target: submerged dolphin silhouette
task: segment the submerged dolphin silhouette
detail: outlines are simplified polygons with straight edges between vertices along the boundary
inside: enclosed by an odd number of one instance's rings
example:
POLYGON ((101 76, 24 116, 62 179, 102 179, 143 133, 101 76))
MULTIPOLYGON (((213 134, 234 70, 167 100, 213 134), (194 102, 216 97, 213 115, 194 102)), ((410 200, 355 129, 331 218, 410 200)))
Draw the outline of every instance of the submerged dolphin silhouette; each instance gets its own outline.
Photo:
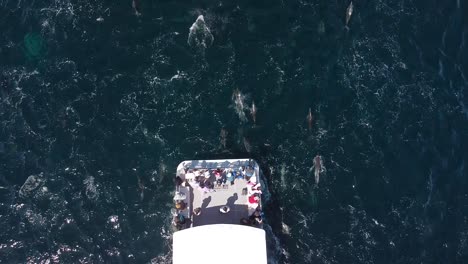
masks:
POLYGON ((309 108, 309 111, 307 117, 309 131, 310 130, 312 129, 313 120, 312 111, 311 113, 311 108, 309 108))
POLYGON ((221 128, 220 134, 219 138, 220 136, 220 142, 224 149, 225 147, 226 149, 227 134, 229 133, 225 130, 227 129, 221 128))

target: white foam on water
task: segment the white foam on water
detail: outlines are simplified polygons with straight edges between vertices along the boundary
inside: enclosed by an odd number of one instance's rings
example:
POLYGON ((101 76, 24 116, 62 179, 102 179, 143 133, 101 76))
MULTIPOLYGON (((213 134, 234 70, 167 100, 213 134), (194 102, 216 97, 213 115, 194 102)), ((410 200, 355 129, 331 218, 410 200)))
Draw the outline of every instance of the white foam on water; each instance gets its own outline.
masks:
POLYGON ((268 260, 268 264, 277 264, 279 259, 281 255, 284 255, 288 259, 289 255, 285 249, 281 246, 281 243, 278 237, 274 234, 270 225, 266 224, 264 224, 263 228, 265 231, 267 238, 269 238, 266 243, 271 243, 273 247, 269 246, 267 249, 268 260))
POLYGON ((97 187, 95 183, 95 180, 93 176, 88 176, 83 182, 83 183, 85 186, 85 193, 88 198, 92 200, 97 200, 99 196, 99 191, 98 193, 97 187))
POLYGON ((187 41, 190 47, 197 47, 203 49, 203 50, 211 46, 214 40, 214 38, 204 19, 204 15, 199 15, 195 22, 192 25, 189 30, 188 40, 187 41))
POLYGON ((44 182, 43 173, 41 173, 37 175, 30 175, 22 186, 19 192, 20 196, 24 197, 28 197, 33 195, 38 188, 43 185, 44 182))
POLYGON ((290 228, 286 223, 282 222, 282 230, 283 234, 288 235, 292 234, 291 233, 291 229, 290 228))
POLYGON ((120 226, 119 217, 116 215, 112 215, 110 216, 109 216, 107 221, 111 229, 115 230, 119 232, 122 230, 120 230, 120 226))
POLYGON ((177 80, 181 80, 187 77, 187 74, 182 71, 177 71, 177 74, 176 74, 170 78, 170 81, 177 80))

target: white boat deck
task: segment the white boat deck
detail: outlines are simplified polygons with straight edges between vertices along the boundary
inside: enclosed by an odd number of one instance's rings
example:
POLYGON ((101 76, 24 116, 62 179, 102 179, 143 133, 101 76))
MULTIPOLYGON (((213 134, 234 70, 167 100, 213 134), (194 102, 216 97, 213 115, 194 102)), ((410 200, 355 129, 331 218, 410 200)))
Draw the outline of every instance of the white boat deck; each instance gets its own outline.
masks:
MULTIPOLYGON (((187 205, 186 209, 179 212, 187 218, 191 220, 187 227, 192 227, 215 224, 240 224, 241 218, 248 218, 254 211, 257 205, 249 205, 248 201, 248 197, 243 190, 247 188, 247 180, 242 176, 234 180, 234 184, 231 185, 229 181, 222 185, 216 186, 216 179, 213 172, 218 168, 222 170, 231 169, 236 172, 237 177, 242 169, 251 168, 250 171, 244 169, 244 174, 249 178, 254 175, 259 181, 259 166, 254 160, 248 159, 229 159, 227 160, 207 160, 185 161, 179 164, 176 175, 190 184, 187 186, 179 186, 178 191, 183 192, 186 197, 184 201, 187 205), (214 189, 210 190, 200 188, 195 181, 194 177, 198 175, 203 176, 203 172, 207 170, 211 173, 207 179, 215 185, 214 189), (231 210, 225 214, 221 213, 220 210, 223 206, 228 206, 231 210), (192 213, 194 208, 201 208, 201 214, 197 216, 192 213)), ((223 173, 223 178, 226 174, 227 173, 223 173)))
POLYGON ((264 229, 249 226, 218 224, 213 225, 206 225, 198 227, 185 229, 174 233, 173 238, 173 264, 201 263, 206 264, 241 264, 246 263, 267 264, 266 238, 264 229), (234 248, 239 246, 241 250, 234 248))

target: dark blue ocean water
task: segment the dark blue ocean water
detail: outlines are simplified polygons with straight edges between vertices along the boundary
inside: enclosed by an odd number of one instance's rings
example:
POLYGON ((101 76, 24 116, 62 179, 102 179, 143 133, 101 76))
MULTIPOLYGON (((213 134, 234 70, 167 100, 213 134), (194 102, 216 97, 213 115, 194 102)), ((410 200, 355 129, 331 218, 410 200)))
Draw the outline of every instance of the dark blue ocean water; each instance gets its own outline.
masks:
POLYGON ((111 1, 76 0, 36 1, 0 0, 0 263, 171 263, 171 233, 170 212, 175 168, 180 161, 188 159, 234 157, 253 157, 261 164, 268 187, 264 200, 269 259, 271 263, 468 263, 468 91, 468 1, 402 0, 374 1, 356 0, 348 31, 344 26, 348 1, 162 1, 140 0, 137 7, 141 15, 136 15, 131 0, 111 1), (325 169, 317 186, 311 169, 313 156, 322 155, 325 169), (241 92, 243 105, 236 104, 231 96, 236 88, 241 92), (228 132, 226 148, 221 145, 220 132, 223 127, 228 132), (258 108, 255 125, 249 112, 253 101, 258 108), (309 107, 314 117, 312 129, 308 128, 306 117, 309 107), (145 187, 142 195, 138 177, 145 187))

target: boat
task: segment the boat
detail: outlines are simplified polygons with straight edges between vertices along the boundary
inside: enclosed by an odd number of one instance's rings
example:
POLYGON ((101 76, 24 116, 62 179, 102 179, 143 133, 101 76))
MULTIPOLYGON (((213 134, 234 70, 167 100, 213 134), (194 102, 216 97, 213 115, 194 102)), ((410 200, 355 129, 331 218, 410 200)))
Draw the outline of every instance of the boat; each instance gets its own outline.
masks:
POLYGON ((253 263, 260 264, 267 263, 266 244, 266 237, 263 228, 261 196, 262 192, 262 184, 261 171, 257 161, 250 159, 219 159, 215 160, 189 160, 181 162, 177 168, 175 182, 174 207, 172 211, 172 221, 174 229, 173 238, 173 264, 192 263, 253 263))

